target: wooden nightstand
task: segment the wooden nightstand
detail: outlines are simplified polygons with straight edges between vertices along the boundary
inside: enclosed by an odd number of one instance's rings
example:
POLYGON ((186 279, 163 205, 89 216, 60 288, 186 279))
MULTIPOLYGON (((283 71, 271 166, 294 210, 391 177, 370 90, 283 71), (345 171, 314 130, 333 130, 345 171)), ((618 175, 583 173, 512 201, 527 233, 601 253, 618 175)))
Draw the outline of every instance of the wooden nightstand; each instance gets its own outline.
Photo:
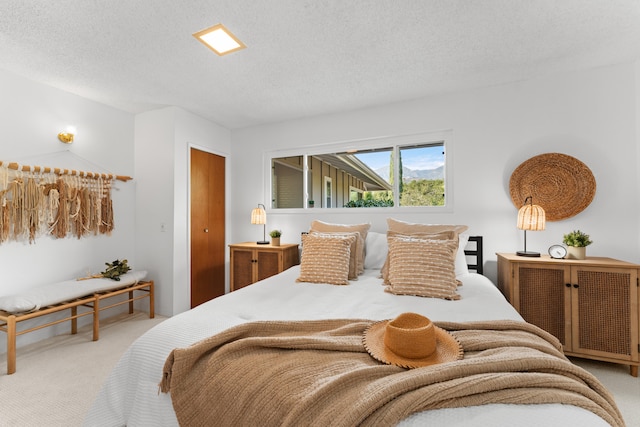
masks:
POLYGON ((283 244, 279 246, 265 245, 260 245, 253 242, 237 243, 229 245, 230 251, 230 290, 233 291, 279 273, 299 263, 299 257, 298 244, 283 244))
POLYGON ((554 259, 544 255, 539 258, 522 257, 509 253, 498 253, 498 287, 526 321, 540 327, 558 338, 563 345, 566 355, 630 365, 631 375, 638 377, 640 335, 639 312, 640 301, 638 275, 640 265, 608 258, 590 257, 584 260, 554 259))

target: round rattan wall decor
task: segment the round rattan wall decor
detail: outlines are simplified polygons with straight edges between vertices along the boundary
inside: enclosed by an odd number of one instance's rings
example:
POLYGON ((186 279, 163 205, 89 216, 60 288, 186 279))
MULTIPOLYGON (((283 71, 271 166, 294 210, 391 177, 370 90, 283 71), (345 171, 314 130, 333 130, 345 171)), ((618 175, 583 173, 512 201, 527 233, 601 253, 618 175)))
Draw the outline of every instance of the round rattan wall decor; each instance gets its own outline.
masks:
POLYGON ((596 181, 590 169, 581 161, 571 156, 559 153, 547 153, 532 157, 519 165, 511 175, 509 186, 511 198, 517 209, 521 208, 527 196, 532 196, 534 204, 540 205, 545 211, 547 221, 556 221, 572 217, 584 210, 592 202, 596 188, 596 181))

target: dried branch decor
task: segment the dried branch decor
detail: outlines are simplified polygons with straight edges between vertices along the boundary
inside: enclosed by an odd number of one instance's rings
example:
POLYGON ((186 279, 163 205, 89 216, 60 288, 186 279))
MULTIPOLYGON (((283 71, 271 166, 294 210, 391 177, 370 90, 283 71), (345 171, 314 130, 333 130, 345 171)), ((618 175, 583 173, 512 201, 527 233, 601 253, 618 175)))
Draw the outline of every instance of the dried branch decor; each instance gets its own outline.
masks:
POLYGON ((87 235, 110 234, 114 227, 111 194, 112 182, 115 176, 103 174, 66 174, 66 170, 62 172, 38 167, 34 171, 20 167, 16 168, 0 162, 0 243, 10 240, 16 241, 27 240, 32 244, 39 235, 51 235, 58 238, 63 238, 70 235, 80 238, 87 235))
POLYGON ((128 259, 119 260, 117 259, 111 263, 104 263, 107 267, 104 271, 98 274, 90 274, 89 276, 75 279, 79 281, 95 278, 109 278, 116 281, 121 281, 120 276, 126 273, 132 269, 128 265, 128 259))

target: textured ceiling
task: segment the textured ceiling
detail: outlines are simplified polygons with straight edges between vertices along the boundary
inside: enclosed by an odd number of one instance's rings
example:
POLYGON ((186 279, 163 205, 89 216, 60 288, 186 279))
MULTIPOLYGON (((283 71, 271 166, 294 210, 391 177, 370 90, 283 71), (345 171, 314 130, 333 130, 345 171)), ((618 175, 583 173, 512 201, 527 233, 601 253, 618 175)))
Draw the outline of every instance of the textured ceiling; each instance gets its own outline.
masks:
POLYGON ((629 61, 640 58, 640 0, 188 0, 1 0, 0 5, 0 68, 133 113, 172 105, 181 107, 231 129, 383 104, 444 92, 516 81, 578 69, 629 61), (221 22, 249 47, 243 50, 220 58, 196 40, 192 33, 221 22))

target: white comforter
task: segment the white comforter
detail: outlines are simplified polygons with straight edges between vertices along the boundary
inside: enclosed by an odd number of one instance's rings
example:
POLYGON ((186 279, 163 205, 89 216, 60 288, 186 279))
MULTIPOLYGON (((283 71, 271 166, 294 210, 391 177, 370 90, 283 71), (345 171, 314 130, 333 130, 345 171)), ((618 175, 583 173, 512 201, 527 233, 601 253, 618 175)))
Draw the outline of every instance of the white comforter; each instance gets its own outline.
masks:
MULTIPOLYGON (((392 318, 403 312, 418 312, 435 321, 466 321, 496 319, 523 320, 491 282, 483 276, 472 273, 462 277, 463 285, 458 289, 462 299, 457 301, 394 295, 384 292, 378 270, 369 270, 347 286, 340 286, 294 282, 299 275, 299 265, 278 275, 213 300, 163 322, 138 339, 123 356, 105 383, 85 420, 85 426, 176 426, 177 422, 172 407, 170 395, 157 392, 167 354, 175 347, 184 347, 235 325, 256 320, 295 320, 341 318, 354 318, 380 320, 392 318)), ((402 426, 539 426, 608 426, 603 420, 590 412, 574 406, 556 404, 536 405, 518 405, 492 404, 473 407, 428 411, 415 414, 402 422, 402 426)))

